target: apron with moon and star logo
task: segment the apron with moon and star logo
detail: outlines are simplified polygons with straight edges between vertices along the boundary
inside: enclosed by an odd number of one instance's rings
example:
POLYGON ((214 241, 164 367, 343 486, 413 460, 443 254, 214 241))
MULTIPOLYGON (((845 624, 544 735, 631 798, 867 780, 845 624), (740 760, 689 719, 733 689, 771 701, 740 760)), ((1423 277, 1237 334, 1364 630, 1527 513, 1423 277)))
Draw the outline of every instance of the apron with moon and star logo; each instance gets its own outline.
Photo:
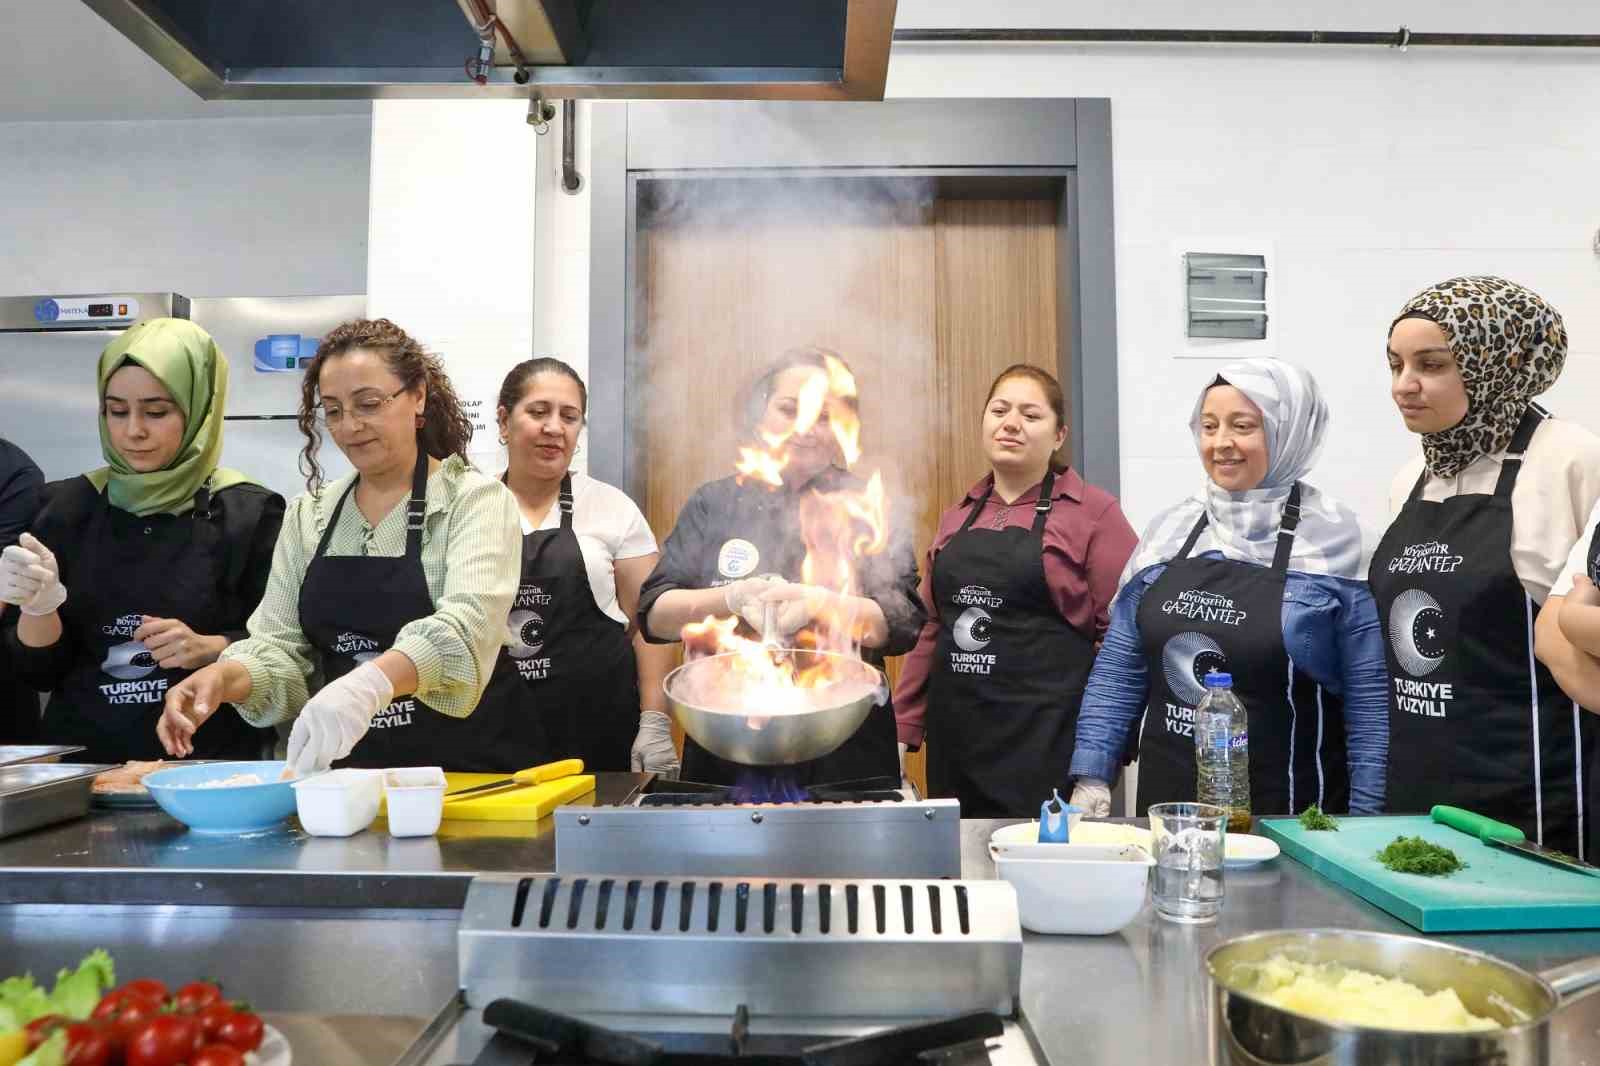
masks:
POLYGON ((1524 453, 1544 413, 1531 404, 1510 444, 1493 494, 1463 494, 1438 502, 1421 499, 1426 468, 1381 541, 1368 575, 1384 632, 1391 687, 1387 810, 1401 814, 1425 813, 1436 803, 1458 806, 1519 827, 1534 841, 1577 855, 1583 851, 1584 789, 1581 779, 1594 747, 1593 725, 1534 655, 1534 622, 1538 609, 1517 576, 1511 557, 1513 518, 1511 498, 1524 453))
POLYGON ((509 644, 501 650, 492 678, 472 719, 480 724, 493 765, 484 769, 509 772, 561 758, 578 757, 589 771, 627 771, 640 716, 637 668, 628 628, 605 614, 595 601, 573 522, 574 501, 570 474, 560 483, 560 527, 524 534, 520 583, 507 622, 509 644))
POLYGON ((1212 672, 1231 673, 1233 691, 1247 710, 1252 815, 1293 814, 1314 803, 1333 811, 1349 810, 1349 781, 1342 702, 1296 667, 1284 643, 1282 616, 1288 563, 1299 518, 1300 485, 1296 482, 1285 503, 1274 561, 1270 567, 1223 558, 1189 557, 1208 520, 1202 513, 1181 550, 1144 595, 1136 614, 1151 692, 1139 739, 1137 811, 1143 817, 1154 803, 1195 800, 1198 786, 1193 730, 1195 708, 1204 696, 1203 677, 1212 672))
POLYGON ((1043 566, 1043 531, 1053 503, 1053 472, 1041 482, 1033 524, 996 530, 973 528, 993 489, 973 504, 964 523, 933 559, 932 586, 940 624, 930 676, 926 719, 928 784, 932 797, 956 797, 965 817, 1027 817, 1051 796, 1052 790, 1066 785, 1081 700, 1094 654, 1093 641, 1062 618, 1052 599, 1043 566))
MULTIPOLYGON (((160 667, 143 643, 133 639, 145 616, 180 619, 197 634, 218 634, 228 627, 230 619, 225 597, 225 554, 222 529, 214 518, 210 490, 202 485, 190 513, 140 516, 113 506, 85 478, 70 484, 59 508, 88 513, 80 542, 63 546, 63 580, 69 582, 70 596, 61 612, 66 638, 76 649, 72 666, 52 695, 43 719, 43 739, 48 743, 85 745, 78 758, 90 764, 163 758, 156 728, 168 690, 194 671, 160 667)), ((257 759, 262 755, 271 732, 249 726, 230 706, 207 720, 194 735, 195 759, 257 759)))

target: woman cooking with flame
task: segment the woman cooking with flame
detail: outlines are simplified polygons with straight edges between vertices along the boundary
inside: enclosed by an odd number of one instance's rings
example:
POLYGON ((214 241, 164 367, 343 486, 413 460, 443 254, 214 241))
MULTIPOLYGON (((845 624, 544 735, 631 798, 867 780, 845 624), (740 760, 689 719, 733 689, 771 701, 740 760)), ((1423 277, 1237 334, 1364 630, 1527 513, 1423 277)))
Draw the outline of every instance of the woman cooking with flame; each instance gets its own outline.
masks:
MULTIPOLYGON (((686 503, 639 598, 640 629, 651 642, 686 640, 691 650, 718 650, 717 641, 760 639, 769 612, 780 644, 860 651, 863 660, 881 668, 883 657, 910 650, 923 623, 915 558, 908 538, 888 524, 877 479, 865 484, 848 470, 859 455, 856 387, 853 375, 835 354, 813 347, 788 351, 761 373, 747 390, 739 409, 746 437, 755 443, 743 449, 739 475, 701 485, 686 503), (740 636, 707 620, 729 616, 743 622, 740 636)), ((896 726, 891 705, 875 707, 859 730, 831 755, 787 769, 796 785, 897 775, 896 726)), ((682 771, 686 780, 735 784, 742 768, 711 754, 686 737, 682 771)))

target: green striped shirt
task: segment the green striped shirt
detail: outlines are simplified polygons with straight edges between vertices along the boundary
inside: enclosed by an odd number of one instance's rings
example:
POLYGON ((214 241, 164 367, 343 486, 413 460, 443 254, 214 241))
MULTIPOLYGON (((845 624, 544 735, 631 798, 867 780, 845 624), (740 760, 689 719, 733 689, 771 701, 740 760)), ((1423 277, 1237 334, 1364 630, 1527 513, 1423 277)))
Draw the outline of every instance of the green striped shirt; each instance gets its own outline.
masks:
MULTIPOLYGON (((488 681, 506 633, 506 619, 519 582, 522 540, 518 504, 506 487, 451 456, 428 477, 421 561, 435 611, 402 627, 392 648, 412 660, 418 675, 417 697, 439 713, 464 718, 474 709, 488 681)), ((300 627, 298 603, 302 581, 335 506, 356 475, 352 473, 328 485, 318 494, 303 493, 289 505, 277 543, 265 596, 247 622, 249 637, 226 648, 221 659, 240 662, 249 673, 253 691, 238 709, 246 720, 261 727, 294 719, 306 701, 318 658, 300 627)), ((373 528, 352 500, 344 507, 327 549, 328 556, 401 556, 406 549, 406 506, 403 499, 373 528)))

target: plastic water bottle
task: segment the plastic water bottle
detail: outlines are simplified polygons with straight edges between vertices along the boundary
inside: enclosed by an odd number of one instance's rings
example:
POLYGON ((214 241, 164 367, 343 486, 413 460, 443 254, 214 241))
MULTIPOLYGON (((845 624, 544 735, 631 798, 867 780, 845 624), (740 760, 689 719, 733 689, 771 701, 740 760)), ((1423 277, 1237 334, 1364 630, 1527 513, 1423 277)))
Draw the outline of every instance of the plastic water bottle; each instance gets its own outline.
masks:
POLYGON ((1250 828, 1250 785, 1248 747, 1248 717, 1244 704, 1233 694, 1231 674, 1214 672, 1203 678, 1206 692, 1195 711, 1193 736, 1196 744, 1197 798, 1199 802, 1226 808, 1230 811, 1228 826, 1230 832, 1248 833, 1250 828))

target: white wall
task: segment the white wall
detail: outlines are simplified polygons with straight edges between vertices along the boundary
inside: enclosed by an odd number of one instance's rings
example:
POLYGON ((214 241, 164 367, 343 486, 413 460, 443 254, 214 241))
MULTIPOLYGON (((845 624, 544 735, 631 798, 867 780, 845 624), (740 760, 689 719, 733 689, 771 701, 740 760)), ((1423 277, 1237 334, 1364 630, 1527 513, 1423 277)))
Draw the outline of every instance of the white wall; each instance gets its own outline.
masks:
MULTIPOLYGON (((1094 46, 896 46, 890 68, 888 96, 1110 97, 1113 128, 1123 503, 1136 525, 1198 485, 1201 475, 1184 424, 1197 389, 1217 363, 1174 357, 1185 349, 1179 247, 1190 237, 1273 243, 1277 314, 1263 348, 1314 370, 1336 414, 1332 439, 1313 480, 1356 506, 1378 528, 1386 524, 1386 491, 1391 474, 1417 446, 1388 403, 1383 347, 1388 321, 1408 296, 1429 283, 1462 273, 1500 273, 1538 290, 1564 312, 1573 344, 1566 375, 1547 401, 1559 413, 1600 430, 1600 299, 1600 262, 1590 248, 1600 211, 1600 69, 1590 52, 1269 47, 1246 48, 1094 46)), ((1211 26, 1388 30, 1405 21, 1415 30, 1598 32, 1600 16, 1592 5, 1384 2, 1340 5, 1335 24, 1300 5, 1226 2, 1211 26)), ((1193 26, 1195 17, 1173 2, 1142 5, 1015 3, 1000 6, 944 0, 902 0, 897 25, 1193 26)))
POLYGON ((370 119, 365 114, 312 117, 113 122, 0 123, 0 294, 107 290, 176 291, 190 296, 287 295, 365 291, 370 119))
POLYGON ((533 353, 535 133, 526 123, 527 104, 516 100, 455 101, 395 100, 374 102, 368 309, 372 317, 389 317, 441 356, 476 428, 469 454, 484 469, 498 470, 504 465, 494 420, 497 389, 508 368, 533 353))

